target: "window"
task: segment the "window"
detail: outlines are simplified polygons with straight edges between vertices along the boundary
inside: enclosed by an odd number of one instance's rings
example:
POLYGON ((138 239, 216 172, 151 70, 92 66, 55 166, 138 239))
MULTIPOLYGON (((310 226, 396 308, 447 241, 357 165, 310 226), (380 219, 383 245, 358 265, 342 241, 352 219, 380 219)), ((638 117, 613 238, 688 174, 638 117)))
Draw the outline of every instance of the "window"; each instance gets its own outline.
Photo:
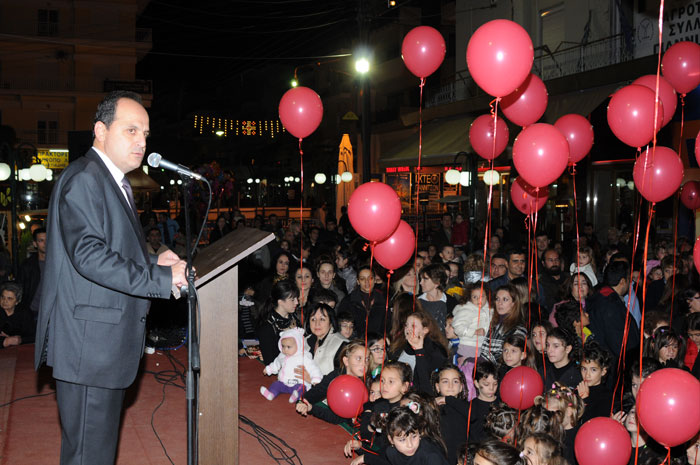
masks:
POLYGON ((39 9, 37 13, 37 34, 40 36, 58 36, 58 10, 39 9))
POLYGON ((56 144, 58 141, 58 122, 54 120, 39 120, 37 123, 37 143, 42 145, 51 144, 56 144))

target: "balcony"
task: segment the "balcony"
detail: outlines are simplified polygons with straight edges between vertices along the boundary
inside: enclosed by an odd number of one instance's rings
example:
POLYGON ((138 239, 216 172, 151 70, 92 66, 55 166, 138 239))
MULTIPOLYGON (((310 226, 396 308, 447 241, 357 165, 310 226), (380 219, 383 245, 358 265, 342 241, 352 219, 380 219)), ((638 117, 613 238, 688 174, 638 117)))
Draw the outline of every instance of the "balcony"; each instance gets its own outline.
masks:
POLYGON ((152 30, 148 28, 133 28, 133 22, 130 29, 126 23, 123 27, 105 28, 97 26, 86 26, 76 27, 65 22, 53 23, 39 23, 34 21, 5 22, 1 31, 5 35, 4 40, 10 39, 14 35, 19 36, 46 37, 49 41, 57 38, 68 39, 74 39, 81 42, 88 41, 92 42, 99 41, 130 42, 138 44, 150 44, 152 40, 152 30))
MULTIPOLYGON (((634 43, 626 43, 624 35, 617 35, 584 44, 574 44, 562 42, 553 52, 546 46, 536 48, 532 72, 536 74, 545 81, 572 75, 634 60, 634 43)), ((466 69, 455 74, 453 81, 443 85, 436 89, 426 90, 425 108, 433 107, 453 103, 487 95, 477 86, 466 69)))
POLYGON ((27 91, 64 92, 92 92, 105 93, 114 90, 127 90, 142 94, 152 94, 152 81, 148 80, 95 80, 88 82, 83 81, 77 86, 73 78, 6 78, 0 80, 0 93, 4 90, 27 91))

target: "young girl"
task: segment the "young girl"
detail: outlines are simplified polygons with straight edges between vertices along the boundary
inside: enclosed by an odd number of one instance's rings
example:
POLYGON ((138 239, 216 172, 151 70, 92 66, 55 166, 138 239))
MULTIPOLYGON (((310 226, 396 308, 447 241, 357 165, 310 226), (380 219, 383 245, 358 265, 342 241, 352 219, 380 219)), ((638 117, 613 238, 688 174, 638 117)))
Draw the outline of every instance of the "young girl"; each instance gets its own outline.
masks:
MULTIPOLYGON (((363 407, 363 411, 360 417, 360 440, 352 439, 345 444, 344 452, 347 457, 352 456, 353 450, 363 449, 371 444, 378 448, 381 455, 388 445, 386 441, 386 435, 374 429, 372 423, 373 419, 387 413, 393 408, 398 406, 403 396, 408 392, 411 382, 411 369, 407 364, 400 362, 390 362, 385 364, 380 376, 380 390, 381 398, 373 402, 367 402, 363 407)), ((366 461, 352 462, 356 463, 372 463, 374 457, 375 452, 360 455, 356 460, 365 456, 366 461)))
POLYGON ((584 346, 582 360, 580 368, 582 379, 577 388, 578 393, 585 403, 585 408, 581 423, 584 423, 590 419, 597 417, 608 417, 610 414, 613 398, 611 389, 605 384, 605 379, 610 368, 611 355, 593 340, 584 346))
POLYGON ((538 320, 531 324, 530 336, 528 340, 528 352, 533 355, 537 370, 543 375, 543 369, 546 359, 546 339, 547 335, 553 328, 552 324, 547 320, 538 320))
MULTIPOLYGON (((452 465, 447 460, 439 444, 441 442, 439 437, 433 437, 427 433, 426 421, 421 415, 420 410, 417 403, 410 406, 398 407, 389 412, 385 420, 385 425, 383 429, 386 433, 391 446, 386 451, 386 459, 392 465, 410 464, 421 465, 452 465)), ((360 463, 365 463, 358 458, 350 465, 356 465, 360 463)))
POLYGON ((504 342, 501 360, 501 364, 499 368, 499 379, 503 379, 505 375, 510 369, 524 365, 532 368, 535 366, 534 355, 526 352, 526 337, 518 332, 512 332, 507 334, 504 342))
POLYGON ((544 377, 544 386, 548 387, 557 382, 574 390, 582 380, 580 371, 574 358, 572 352, 575 341, 572 335, 560 328, 554 328, 548 335, 546 341, 546 349, 548 361, 546 368, 547 373, 544 377))
POLYGON ((377 334, 373 333, 369 333, 367 337, 367 346, 370 352, 369 367, 369 375, 373 378, 377 378, 382 368, 382 365, 385 360, 385 349, 388 344, 388 340, 377 334))
POLYGON ((590 280, 593 287, 597 285, 598 281, 596 275, 596 268, 592 248, 587 246, 579 248, 578 255, 578 261, 573 262, 570 267, 570 272, 572 275, 576 273, 585 273, 590 280))
POLYGON ((519 452, 516 448, 509 444, 494 440, 488 440, 478 446, 474 458, 473 465, 526 465, 527 461, 519 452))
POLYGON ((461 362, 476 358, 488 330, 489 324, 493 315, 493 310, 489 305, 489 297, 487 287, 480 282, 468 286, 466 294, 469 297, 467 301, 455 307, 453 311, 454 318, 452 323, 455 333, 459 339, 459 345, 458 352, 461 362))
POLYGON ((656 359, 661 363, 664 368, 682 368, 686 349, 685 340, 678 335, 674 330, 667 326, 657 328, 653 333, 651 338, 646 340, 645 356, 651 357, 656 359))
POLYGON ((342 374, 347 374, 363 379, 369 362, 366 348, 363 341, 355 340, 344 346, 338 356, 341 367, 324 376, 320 383, 316 385, 306 392, 296 405, 296 411, 304 416, 311 414, 330 423, 338 424, 348 420, 337 415, 329 409, 314 405, 326 399, 328 387, 333 379, 342 374))
POLYGON ((455 463, 459 446, 467 441, 467 430, 468 404, 465 392, 465 380, 464 373, 457 367, 450 363, 446 363, 435 372, 432 377, 436 401, 439 406, 440 418, 440 430, 447 449, 447 458, 449 463, 455 463))
POLYGON ((495 312, 492 317, 489 328, 480 349, 480 356, 491 362, 496 363, 500 359, 504 340, 506 335, 511 331, 526 335, 527 331, 524 326, 524 321, 520 294, 516 287, 510 284, 507 284, 497 289, 495 295, 495 312))
POLYGON ((562 454, 561 446, 549 435, 541 433, 536 433, 531 435, 524 437, 521 442, 522 455, 526 457, 529 465, 568 465, 562 454))
POLYGON ((497 368, 493 363, 486 361, 482 361, 476 364, 476 372, 474 376, 474 382, 478 391, 478 396, 471 401, 471 412, 469 432, 469 442, 480 442, 487 438, 484 427, 485 420, 492 406, 496 405, 497 401, 498 383, 498 377, 497 368))
POLYGON ((535 434, 545 434, 553 438, 556 442, 561 443, 565 437, 565 430, 562 421, 562 417, 556 412, 549 411, 543 405, 533 405, 522 413, 517 429, 518 433, 518 438, 523 438, 535 434))
POLYGON ((583 414, 584 408, 583 402, 577 393, 570 388, 559 383, 554 383, 551 388, 547 388, 542 396, 538 396, 535 400, 536 405, 544 406, 548 410, 555 412, 559 412, 565 431, 565 435, 563 443, 564 449, 564 456, 570 464, 576 463, 574 452, 574 441, 580 425, 580 420, 583 414))
POLYGON ((517 435, 517 411, 511 408, 504 403, 500 403, 497 405, 493 405, 486 416, 484 424, 485 440, 495 439, 514 446, 517 435))
POLYGON ((449 361, 453 364, 457 364, 458 358, 459 337, 455 333, 453 325, 454 316, 452 314, 448 314, 446 320, 445 333, 448 343, 448 347, 449 351, 448 356, 449 361))
POLYGON ((417 306, 415 311, 407 316, 403 332, 399 333, 391 345, 391 359, 407 363, 413 369, 413 390, 417 392, 432 393, 433 389, 430 380, 430 374, 447 360, 447 342, 443 333, 439 330, 435 321, 429 314, 417 306))
POLYGON ((379 377, 373 379, 368 377, 368 401, 373 402, 381 398, 381 382, 379 377))

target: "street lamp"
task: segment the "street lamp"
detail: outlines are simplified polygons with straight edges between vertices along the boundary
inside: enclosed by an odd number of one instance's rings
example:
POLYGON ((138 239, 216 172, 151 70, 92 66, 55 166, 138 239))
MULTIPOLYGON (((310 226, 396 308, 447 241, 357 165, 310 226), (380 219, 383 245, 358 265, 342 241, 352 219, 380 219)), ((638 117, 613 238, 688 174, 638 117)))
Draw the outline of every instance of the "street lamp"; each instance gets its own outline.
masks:
POLYGON ((360 56, 356 61, 355 68, 360 76, 362 87, 362 141, 363 145, 362 150, 362 182, 370 182, 371 178, 371 164, 370 147, 371 143, 370 138, 371 137, 370 90, 369 78, 370 64, 369 59, 364 56, 360 56))
POLYGON ((318 184, 323 184, 326 182, 327 178, 325 174, 323 173, 316 173, 314 177, 314 181, 318 184))

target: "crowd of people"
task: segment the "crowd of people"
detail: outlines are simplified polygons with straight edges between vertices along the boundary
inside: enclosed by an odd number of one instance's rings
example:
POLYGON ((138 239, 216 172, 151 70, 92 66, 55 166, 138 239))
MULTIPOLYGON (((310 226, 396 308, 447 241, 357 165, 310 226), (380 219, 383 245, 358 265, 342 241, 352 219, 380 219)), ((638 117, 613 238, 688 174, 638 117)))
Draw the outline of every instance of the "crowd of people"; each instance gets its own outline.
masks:
MULTIPOLYGON (((259 340, 259 353, 241 345, 241 354, 259 355, 265 365, 264 374, 278 377, 271 386, 260 386, 261 395, 270 400, 284 391, 299 414, 337 424, 343 423, 355 433, 343 450, 352 463, 401 464, 577 464, 573 444, 580 425, 596 417, 613 417, 629 431, 633 452, 630 463, 662 463, 667 451, 637 425, 634 402, 641 382, 655 370, 668 367, 681 368, 700 378, 700 284, 687 239, 674 242, 658 239, 646 260, 611 230, 607 242, 601 245, 587 224, 581 237, 567 248, 553 242, 545 232, 537 232, 531 247, 509 239, 507 231, 499 227, 488 241, 486 257, 481 244, 470 245, 462 232, 451 238, 455 223, 448 214, 408 264, 389 273, 374 261, 363 239, 354 237, 346 215, 338 221, 328 216, 325 223, 292 221, 285 227, 275 218, 257 223, 277 236, 268 247, 269 270, 263 278, 241 283, 247 305, 240 308, 240 340, 259 340), (532 408, 518 412, 501 401, 498 386, 509 370, 523 365, 533 368, 542 378, 544 389, 532 408), (364 381, 370 399, 358 413, 344 417, 328 408, 326 400, 331 382, 343 373, 364 381), (289 333, 292 328, 302 329, 306 343, 301 344, 298 333, 289 333)), ((671 464, 696 464, 700 439, 696 437, 671 451, 671 464)))

